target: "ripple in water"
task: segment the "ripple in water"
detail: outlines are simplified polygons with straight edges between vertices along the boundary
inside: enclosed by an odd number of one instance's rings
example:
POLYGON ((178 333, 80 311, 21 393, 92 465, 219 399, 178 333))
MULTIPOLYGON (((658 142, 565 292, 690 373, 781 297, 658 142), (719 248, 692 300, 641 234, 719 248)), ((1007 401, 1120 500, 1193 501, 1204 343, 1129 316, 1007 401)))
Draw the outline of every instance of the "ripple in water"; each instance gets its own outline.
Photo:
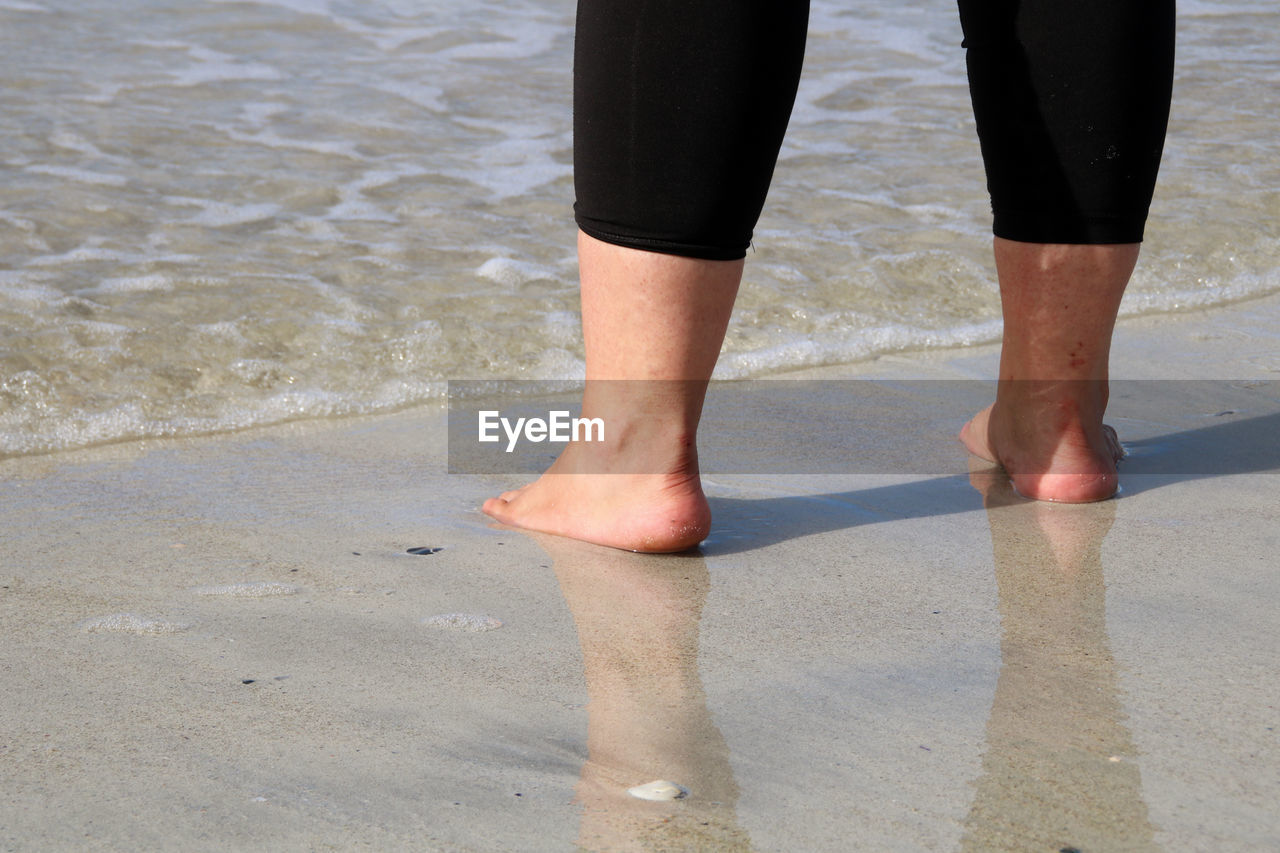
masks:
POLYGON ((500 628, 504 625, 500 620, 485 614, 457 613, 450 613, 433 616, 422 620, 423 625, 444 630, 474 633, 492 631, 500 628))
MULTIPOLYGON (((6 61, 0 64, 0 342, 0 458, 133 438, 210 433, 290 420, 374 412, 441 398, 448 379, 573 379, 583 374, 574 249, 571 114, 573 0, 367 0, 226 0, 204 4, 0 0, 6 61)), ((740 378, 912 349, 985 343, 999 336, 999 302, 989 258, 989 207, 968 98, 955 4, 938 0, 896 5, 814 0, 804 78, 718 371, 721 378, 740 378)), ((1271 224, 1280 219, 1279 50, 1256 34, 1280 29, 1280 9, 1264 0, 1189 0, 1181 5, 1175 108, 1144 255, 1122 310, 1130 315, 1219 304, 1280 290, 1280 249, 1271 224)))
POLYGON ((157 618, 151 618, 132 613, 117 613, 89 619, 79 623, 80 630, 90 633, 110 632, 143 635, 156 635, 180 633, 189 629, 190 625, 157 618))
POLYGON ((293 595, 299 592, 299 588, 293 585, 275 582, 245 582, 225 585, 214 585, 197 587, 192 590, 195 595, 241 598, 260 598, 278 596, 293 595))

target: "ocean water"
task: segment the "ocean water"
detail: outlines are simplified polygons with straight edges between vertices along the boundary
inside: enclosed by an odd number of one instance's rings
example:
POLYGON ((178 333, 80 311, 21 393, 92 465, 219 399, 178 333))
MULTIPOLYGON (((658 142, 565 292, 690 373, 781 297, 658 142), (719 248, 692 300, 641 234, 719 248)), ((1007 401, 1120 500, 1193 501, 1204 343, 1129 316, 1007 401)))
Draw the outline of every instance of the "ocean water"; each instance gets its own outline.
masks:
MULTIPOLYGON (((0 0, 0 457, 38 453, 136 437, 198 433, 396 408, 441 397, 447 379, 573 378, 582 371, 573 244, 570 87, 573 2, 557 0, 0 0)), ((815 2, 805 77, 719 370, 722 377, 745 377, 911 349, 988 342, 999 335, 998 299, 989 257, 989 214, 965 82, 959 25, 951 2, 900 3, 815 2)), ((1144 257, 1123 309, 1128 314, 1186 310, 1280 291, 1280 133, 1280 52, 1264 34, 1280 31, 1280 9, 1264 0, 1182 0, 1174 113, 1144 257)))

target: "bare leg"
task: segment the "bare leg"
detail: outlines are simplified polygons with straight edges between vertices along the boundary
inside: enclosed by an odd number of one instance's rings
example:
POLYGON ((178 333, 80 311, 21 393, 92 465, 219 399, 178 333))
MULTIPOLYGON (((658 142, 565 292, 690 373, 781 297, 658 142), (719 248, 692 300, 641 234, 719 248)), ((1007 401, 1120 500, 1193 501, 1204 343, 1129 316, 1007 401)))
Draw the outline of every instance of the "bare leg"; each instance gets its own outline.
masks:
POLYGON ((1113 431, 1102 422, 1108 396, 1108 363, 1110 343, 1121 299, 1138 257, 1139 245, 1068 245, 1023 243, 995 238, 995 256, 1001 291, 1004 331, 996 403, 976 415, 960 432, 960 438, 971 453, 1004 466, 1018 492, 1032 499, 1083 503, 1112 497, 1118 485, 1116 463, 1123 454, 1113 431))
POLYGON ((579 253, 587 379, 582 416, 605 421, 605 442, 572 442, 540 480, 485 502, 484 511, 503 523, 629 550, 660 552, 683 550, 699 543, 710 530, 710 510, 701 487, 695 441, 707 383, 716 362, 742 274, 743 262, 701 260, 635 250, 604 243, 579 233, 579 253))

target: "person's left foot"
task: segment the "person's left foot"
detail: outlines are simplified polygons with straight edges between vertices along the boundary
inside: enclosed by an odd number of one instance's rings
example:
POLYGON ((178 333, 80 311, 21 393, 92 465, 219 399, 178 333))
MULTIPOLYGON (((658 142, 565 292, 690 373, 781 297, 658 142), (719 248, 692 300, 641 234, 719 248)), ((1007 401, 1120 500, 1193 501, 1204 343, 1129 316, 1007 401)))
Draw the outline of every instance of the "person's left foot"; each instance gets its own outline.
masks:
POLYGON ((584 444, 571 444, 539 479, 523 487, 485 501, 483 511, 502 523, 631 551, 663 553, 683 551, 700 543, 709 533, 712 515, 698 476, 696 461, 658 452, 654 459, 675 458, 675 463, 639 467, 666 473, 637 473, 636 452, 623 459, 584 444))

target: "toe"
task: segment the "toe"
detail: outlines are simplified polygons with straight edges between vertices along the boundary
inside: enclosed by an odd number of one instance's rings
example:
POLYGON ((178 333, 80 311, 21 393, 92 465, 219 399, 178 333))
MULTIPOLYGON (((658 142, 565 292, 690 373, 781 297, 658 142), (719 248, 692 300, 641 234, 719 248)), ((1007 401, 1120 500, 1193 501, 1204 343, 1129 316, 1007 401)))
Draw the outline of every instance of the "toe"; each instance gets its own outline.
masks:
POLYGON ((1104 440, 1108 451, 1115 462, 1119 462, 1127 456, 1127 452, 1121 443, 1114 428, 1107 424, 1103 424, 1102 428, 1104 440))
POLYGON ((484 513, 500 521, 504 521, 507 515, 509 506, 509 502, 505 495, 513 494, 509 492, 500 497, 496 498, 491 498, 485 501, 481 508, 484 513))
POLYGON ((522 494, 528 489, 528 485, 516 489, 503 492, 499 497, 499 499, 508 503, 514 500, 522 494))
POLYGON ((993 463, 998 463, 997 458, 990 445, 987 434, 989 426, 990 406, 976 415, 962 427, 958 435, 960 441, 972 455, 993 463))

